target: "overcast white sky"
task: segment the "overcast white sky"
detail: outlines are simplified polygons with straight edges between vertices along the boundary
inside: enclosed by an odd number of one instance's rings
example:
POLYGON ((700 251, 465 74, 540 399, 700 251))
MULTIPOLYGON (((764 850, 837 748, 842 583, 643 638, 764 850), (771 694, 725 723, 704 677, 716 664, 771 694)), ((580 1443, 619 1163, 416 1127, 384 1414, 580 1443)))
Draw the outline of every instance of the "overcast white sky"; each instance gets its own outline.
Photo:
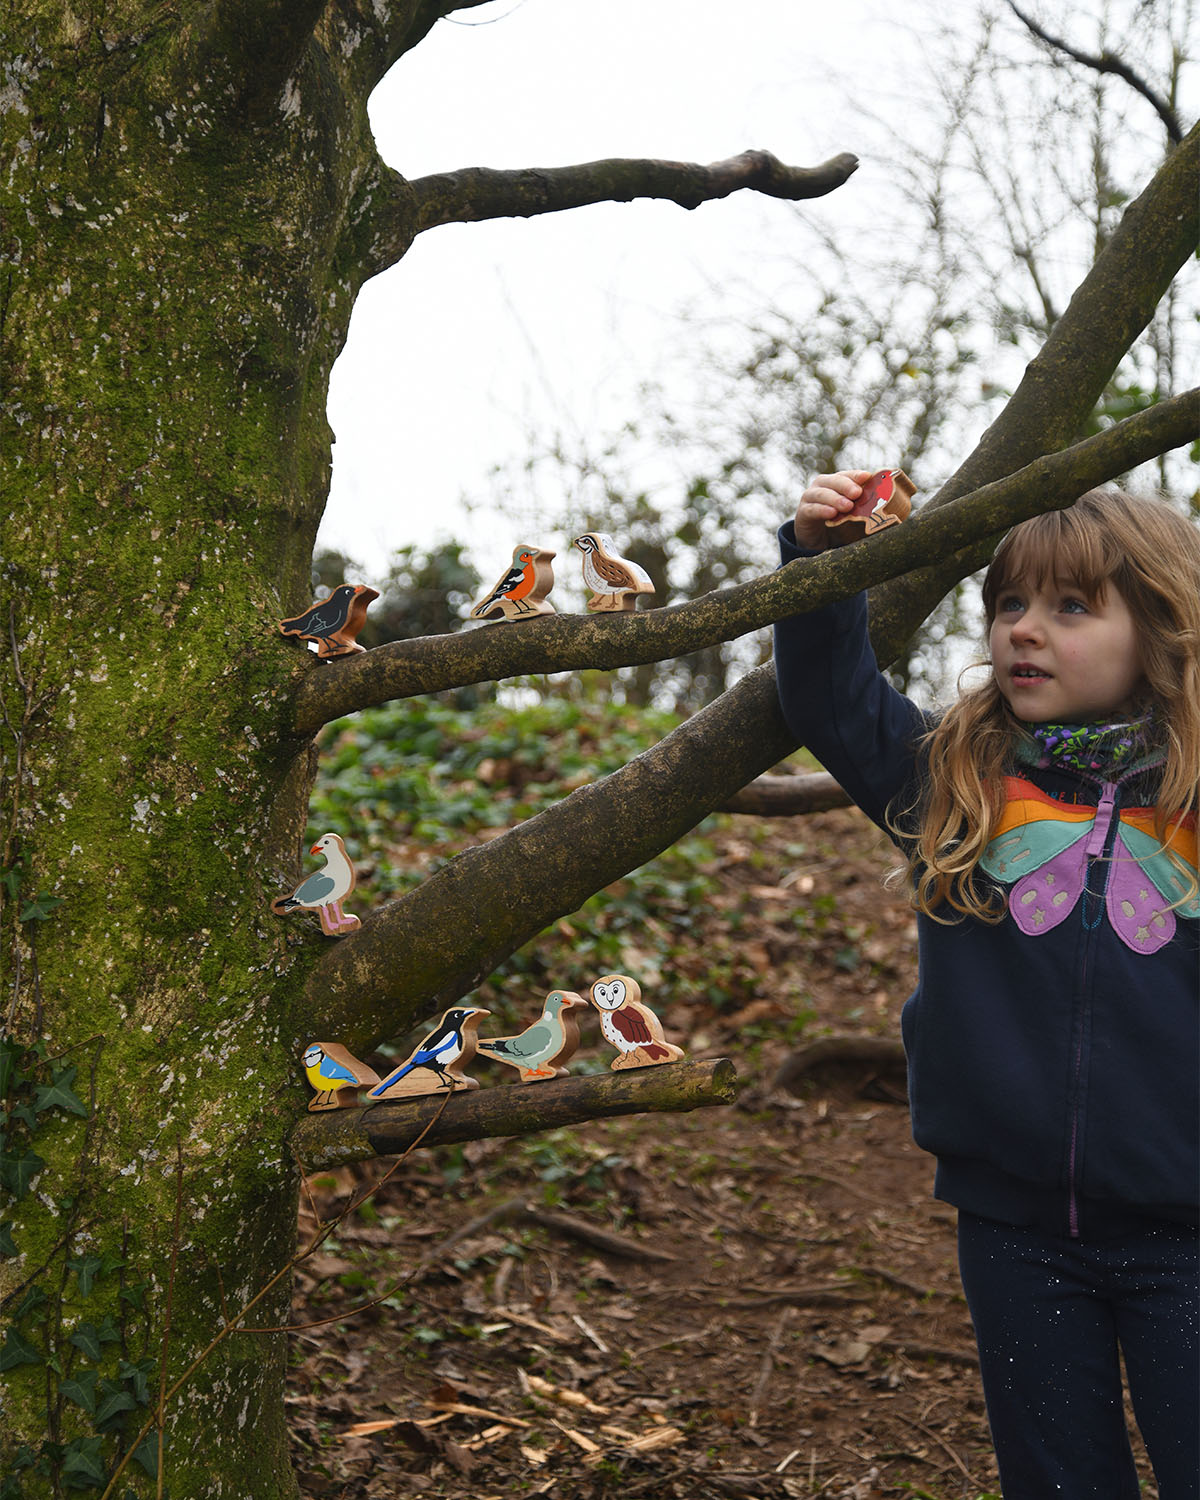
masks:
MULTIPOLYGON (((328 412, 336 435, 332 491, 319 541, 363 562, 365 577, 380 574, 392 548, 451 535, 477 542, 482 573, 499 570, 517 538, 501 513, 468 523, 459 501, 463 493, 487 494, 490 467, 526 452, 530 427, 605 431, 633 412, 638 383, 698 333, 676 316, 683 303, 717 307, 722 287, 747 279, 769 290, 798 248, 791 205, 747 192, 689 213, 668 203, 599 205, 562 214, 442 227, 421 236, 399 266, 368 283, 359 297, 346 348, 334 371, 328 412)), ((874 108, 896 84, 904 33, 893 28, 879 0, 742 0, 499 0, 445 20, 388 75, 371 100, 371 118, 384 159, 409 178, 464 166, 550 166, 611 156, 647 156, 708 162, 761 146, 792 165, 812 165, 848 149, 863 160, 848 184, 813 205, 833 224, 863 220, 880 172, 854 98, 858 86, 874 108)))

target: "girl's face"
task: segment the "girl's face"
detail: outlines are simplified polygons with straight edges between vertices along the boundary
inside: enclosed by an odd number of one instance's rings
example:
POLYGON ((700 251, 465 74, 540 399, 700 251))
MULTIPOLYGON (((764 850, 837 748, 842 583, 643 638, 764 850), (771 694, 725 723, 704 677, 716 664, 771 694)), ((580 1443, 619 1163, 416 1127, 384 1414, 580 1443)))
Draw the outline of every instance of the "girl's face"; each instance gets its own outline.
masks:
POLYGON ((990 631, 991 658, 998 689, 1016 716, 1024 722, 1083 722, 1126 717, 1144 677, 1135 624, 1124 598, 1110 581, 1102 596, 1089 600, 1079 587, 1063 580, 1047 579, 1038 585, 1020 576, 997 592, 995 616, 990 631))

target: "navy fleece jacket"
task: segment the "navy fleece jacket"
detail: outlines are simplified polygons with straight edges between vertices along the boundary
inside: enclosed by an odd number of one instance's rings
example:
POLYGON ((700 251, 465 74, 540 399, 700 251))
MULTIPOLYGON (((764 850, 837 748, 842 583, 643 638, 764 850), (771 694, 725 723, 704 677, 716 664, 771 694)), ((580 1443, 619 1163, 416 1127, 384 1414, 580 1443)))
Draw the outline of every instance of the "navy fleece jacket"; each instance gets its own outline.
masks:
MULTIPOLYGON (((1176 935, 1155 953, 1133 951, 1115 932, 1102 902, 1109 861, 1098 857, 1089 865, 1088 886, 1069 916, 1051 929, 1026 936, 1008 913, 997 926, 962 917, 945 926, 919 913, 919 980, 902 1016, 914 1139, 938 1158, 935 1194, 960 1208, 1012 1225, 1034 1224, 1056 1233, 1097 1237, 1123 1232, 1148 1218, 1195 1223, 1200 1188, 1200 923, 1176 913, 1176 935)), ((777 624, 775 655, 781 707, 789 726, 864 811, 887 832, 888 805, 910 806, 922 772, 916 742, 928 721, 879 671, 868 638, 865 594, 777 624)), ((1020 774, 1058 802, 1095 806, 1099 788, 1067 771, 1022 768, 1020 774)), ((1154 801, 1144 779, 1117 789, 1116 811, 1154 801)), ((790 521, 779 532, 783 562, 801 557, 790 521)))

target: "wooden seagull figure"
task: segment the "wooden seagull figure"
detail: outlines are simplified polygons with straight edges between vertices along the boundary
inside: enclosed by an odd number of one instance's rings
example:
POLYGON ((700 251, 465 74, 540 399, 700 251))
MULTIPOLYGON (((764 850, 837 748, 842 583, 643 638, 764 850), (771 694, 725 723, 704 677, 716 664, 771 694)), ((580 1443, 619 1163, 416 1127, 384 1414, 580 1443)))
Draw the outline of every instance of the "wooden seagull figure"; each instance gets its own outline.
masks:
POLYGON ((556 612, 546 598, 554 583, 552 561, 556 554, 552 551, 522 544, 514 549, 511 566, 482 600, 471 609, 469 618, 480 619, 495 617, 510 620, 528 618, 556 612))
POLYGON ((578 1021, 570 1012, 586 1005, 586 1001, 574 992, 554 990, 546 998, 542 1015, 520 1034, 508 1037, 478 1038, 477 1054, 519 1069, 521 1083, 568 1074, 566 1064, 579 1045, 578 1021))
POLYGON ((307 877, 288 896, 278 898, 271 903, 271 910, 279 916, 297 909, 314 909, 318 912, 323 933, 331 937, 345 936, 360 925, 358 917, 342 910, 341 902, 356 886, 356 873, 340 836, 328 832, 312 846, 310 853, 324 855, 326 863, 324 868, 307 877))
POLYGON ((639 984, 627 975, 612 974, 604 976, 592 985, 588 997, 599 1013, 602 1033, 619 1054, 610 1066, 615 1070, 665 1064, 684 1056, 683 1050, 665 1040, 661 1022, 651 1009, 642 1002, 639 984))
POLYGON ((573 545, 583 553, 582 571, 585 584, 593 591, 587 602, 589 612, 628 612, 635 609, 637 594, 654 594, 654 587, 648 574, 639 565, 619 556, 612 538, 604 532, 587 532, 574 539, 573 545))
POLYGON ((438 1025, 428 1034, 405 1060, 367 1092, 367 1102, 429 1094, 442 1089, 449 1091, 479 1087, 477 1080, 467 1077, 463 1071, 474 1057, 477 1041, 476 1029, 482 1018, 490 1014, 489 1010, 467 1006, 447 1009, 438 1025))

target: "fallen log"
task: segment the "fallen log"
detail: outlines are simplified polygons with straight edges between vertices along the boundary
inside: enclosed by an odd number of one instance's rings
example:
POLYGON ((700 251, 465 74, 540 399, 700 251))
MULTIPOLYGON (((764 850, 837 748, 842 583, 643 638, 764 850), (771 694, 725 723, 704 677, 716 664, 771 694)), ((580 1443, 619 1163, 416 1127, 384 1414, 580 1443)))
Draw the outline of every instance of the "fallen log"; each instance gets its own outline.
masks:
POLYGON ((380 1157, 399 1155, 418 1142, 422 1148, 490 1137, 518 1136, 592 1120, 646 1112, 685 1112, 696 1108, 733 1103, 737 1089, 736 1071, 730 1059, 684 1060, 667 1064, 582 1077, 562 1077, 531 1084, 514 1084, 422 1096, 416 1098, 303 1116, 292 1132, 292 1145, 303 1170, 310 1171, 380 1157))
POLYGON ((851 799, 832 776, 824 772, 799 775, 766 774, 758 777, 727 799, 721 806, 722 811, 770 817, 797 816, 851 805, 851 799))

